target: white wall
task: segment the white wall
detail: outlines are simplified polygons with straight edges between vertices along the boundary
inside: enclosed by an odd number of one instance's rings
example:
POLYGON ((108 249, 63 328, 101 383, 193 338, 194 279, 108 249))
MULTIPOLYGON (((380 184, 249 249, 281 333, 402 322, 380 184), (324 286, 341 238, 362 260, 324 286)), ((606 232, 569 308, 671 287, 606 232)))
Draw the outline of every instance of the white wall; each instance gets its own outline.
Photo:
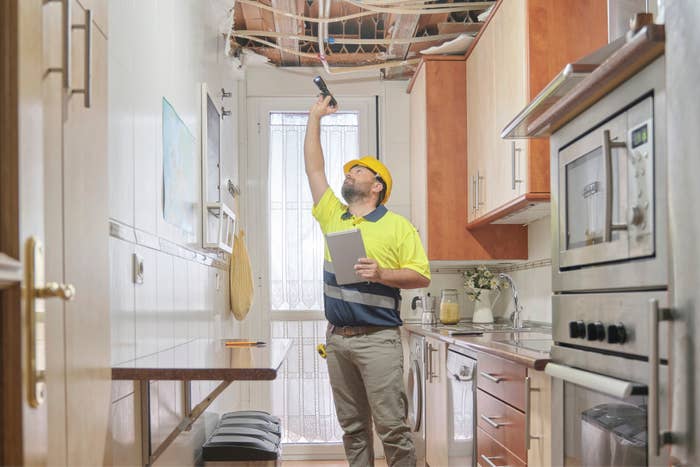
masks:
MULTIPOLYGON (((211 266, 211 258, 195 253, 200 236, 199 227, 196 236, 187 235, 164 221, 162 191, 162 97, 167 99, 197 139, 196 147, 200 148, 200 84, 206 82, 215 103, 234 110, 233 116, 222 121, 222 176, 238 182, 237 157, 237 98, 240 75, 223 53, 225 39, 218 33, 230 5, 215 1, 183 0, 117 0, 109 3, 109 188, 109 215, 114 224, 110 243, 113 364, 118 364, 168 348, 191 338, 236 336, 240 327, 228 310, 227 270, 211 266), (143 285, 132 282, 132 253, 144 258, 145 274, 143 285), (220 88, 232 92, 233 98, 221 101, 220 88)), ((132 382, 113 382, 113 455, 115 464, 140 464, 139 414, 134 391, 139 389, 132 382)), ((160 382, 152 385, 151 394, 154 446, 173 429, 182 413, 182 385, 172 382, 160 382)), ((157 463, 179 465, 192 463, 204 437, 203 418, 191 432, 183 434, 157 463)), ((213 387, 214 383, 194 382, 194 404, 213 387)), ((231 395, 227 393, 212 407, 213 411, 230 409, 231 395)), ((223 200, 232 206, 233 199, 224 191, 223 200)), ((195 173, 192 178, 199 188, 200 174, 195 173)))

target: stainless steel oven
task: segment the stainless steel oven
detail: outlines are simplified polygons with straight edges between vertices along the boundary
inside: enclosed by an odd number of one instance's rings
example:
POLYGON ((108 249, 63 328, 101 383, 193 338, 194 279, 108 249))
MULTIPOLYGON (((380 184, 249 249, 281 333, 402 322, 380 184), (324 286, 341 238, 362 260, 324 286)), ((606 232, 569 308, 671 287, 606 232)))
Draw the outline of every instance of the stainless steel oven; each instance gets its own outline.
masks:
POLYGON ((662 56, 552 136, 552 164, 553 222, 553 291, 632 289, 662 287, 667 284, 666 244, 667 240, 666 187, 664 62, 662 56))
POLYGON ((669 320, 667 187, 664 58, 660 57, 623 83, 550 137, 552 161, 552 326, 554 345, 545 371, 553 377, 552 404, 553 464, 568 466, 668 466, 668 450, 662 447, 668 442, 668 345, 669 320))
POLYGON ((584 294, 562 294, 553 296, 553 333, 555 341, 551 354, 553 363, 546 366, 545 371, 559 382, 558 390, 554 390, 553 414, 559 414, 560 419, 553 421, 553 434, 561 433, 562 440, 552 442, 555 449, 560 448, 561 452, 552 454, 565 466, 646 466, 667 465, 668 460, 659 442, 649 443, 657 433, 656 441, 668 427, 668 323, 660 319, 663 315, 658 311, 668 304, 668 296, 666 291, 584 294))

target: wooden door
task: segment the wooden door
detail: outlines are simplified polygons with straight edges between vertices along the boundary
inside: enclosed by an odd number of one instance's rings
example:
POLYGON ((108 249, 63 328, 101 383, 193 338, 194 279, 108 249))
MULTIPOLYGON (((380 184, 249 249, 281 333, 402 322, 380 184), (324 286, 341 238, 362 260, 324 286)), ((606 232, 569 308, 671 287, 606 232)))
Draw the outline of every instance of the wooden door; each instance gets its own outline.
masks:
MULTIPOLYGON (((69 92, 63 85, 63 45, 65 38, 62 4, 37 0, 9 0, 0 2, 0 22, 2 57, 0 75, 0 152, 0 253, 21 261, 25 273, 30 270, 22 252, 30 236, 43 245, 33 251, 43 252, 46 281, 73 282, 77 290, 74 301, 65 303, 55 300, 22 300, 22 292, 30 282, 5 282, 0 291, 0 332, 2 336, 2 383, 0 387, 0 414, 1 426, 0 465, 100 465, 110 461, 105 454, 110 399, 108 255, 106 205, 106 38, 93 35, 93 113, 78 112, 75 102, 84 102, 82 95, 69 92), (32 302, 37 308, 36 344, 31 345, 27 307, 32 302), (30 349, 36 349, 39 385, 30 384, 30 349)), ((87 29, 68 29, 73 39, 72 55, 75 79, 72 88, 82 87, 87 29)), ((84 24, 85 11, 73 0, 73 24, 84 24)))
MULTIPOLYGON (((5 257, 22 263, 25 239, 33 235, 41 241, 44 237, 43 185, 41 181, 43 173, 42 133, 43 129, 42 98, 42 0, 4 0, 0 4, 0 250, 5 257)), ((0 465, 45 465, 48 454, 48 437, 47 405, 43 403, 35 407, 29 402, 28 349, 27 317, 23 308, 21 274, 17 276, 4 282, 0 292, 0 343, 2 355, 0 362, 0 465)))
POLYGON ((448 424, 448 409, 447 405, 448 385, 446 372, 447 344, 438 340, 426 338, 428 367, 426 371, 427 382, 426 387, 426 461, 431 466, 448 466, 448 441, 446 428, 448 424))
POLYGON ((552 465, 551 457, 551 442, 552 438, 551 427, 551 378, 542 371, 527 370, 530 378, 530 402, 529 433, 531 437, 530 444, 527 454, 528 465, 536 466, 539 465, 552 465))

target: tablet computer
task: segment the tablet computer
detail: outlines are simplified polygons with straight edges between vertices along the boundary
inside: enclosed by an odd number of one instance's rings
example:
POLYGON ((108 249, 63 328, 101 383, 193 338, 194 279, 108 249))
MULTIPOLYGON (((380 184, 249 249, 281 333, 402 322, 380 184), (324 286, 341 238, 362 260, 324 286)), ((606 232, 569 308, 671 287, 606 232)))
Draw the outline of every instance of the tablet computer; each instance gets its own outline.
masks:
POLYGON ((330 254, 337 283, 341 285, 363 282, 355 273, 354 266, 357 262, 359 258, 364 258, 366 255, 361 233, 359 229, 350 230, 330 233, 326 235, 326 240, 330 254))

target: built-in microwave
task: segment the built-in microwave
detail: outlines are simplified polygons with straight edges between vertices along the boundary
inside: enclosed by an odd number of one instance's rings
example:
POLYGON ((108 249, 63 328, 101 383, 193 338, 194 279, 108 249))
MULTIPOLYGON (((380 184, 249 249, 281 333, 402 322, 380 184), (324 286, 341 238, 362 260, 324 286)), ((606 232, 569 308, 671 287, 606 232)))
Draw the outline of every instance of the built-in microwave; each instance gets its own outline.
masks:
POLYGON ((588 291, 619 289, 645 289, 665 286, 667 282, 666 245, 666 185, 664 61, 661 57, 553 135, 550 141, 552 152, 552 225, 553 291, 588 291))

